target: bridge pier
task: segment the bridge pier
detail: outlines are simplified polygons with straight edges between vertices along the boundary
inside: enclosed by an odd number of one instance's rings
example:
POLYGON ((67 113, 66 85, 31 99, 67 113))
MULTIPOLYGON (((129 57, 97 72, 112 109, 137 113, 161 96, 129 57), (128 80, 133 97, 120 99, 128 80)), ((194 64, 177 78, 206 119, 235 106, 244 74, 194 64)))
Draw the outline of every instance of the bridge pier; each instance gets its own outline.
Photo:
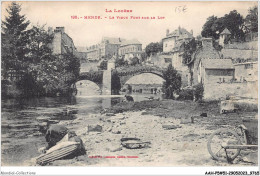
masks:
POLYGON ((112 69, 115 69, 115 61, 116 60, 112 59, 110 61, 109 59, 107 66, 107 70, 104 70, 103 75, 103 79, 102 94, 105 95, 111 95, 112 91, 111 86, 112 88, 111 82, 112 84, 112 69))
POLYGON ((112 75, 111 70, 105 70, 103 73, 103 78, 102 93, 104 95, 111 95, 111 83, 112 75))

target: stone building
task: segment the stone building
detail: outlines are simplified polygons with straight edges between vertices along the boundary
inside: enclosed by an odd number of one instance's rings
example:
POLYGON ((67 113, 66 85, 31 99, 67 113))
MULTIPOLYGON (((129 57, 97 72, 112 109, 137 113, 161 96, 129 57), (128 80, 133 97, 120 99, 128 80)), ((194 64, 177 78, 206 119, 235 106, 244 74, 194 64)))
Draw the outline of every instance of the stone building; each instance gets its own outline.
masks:
POLYGON ((235 69, 232 63, 232 60, 230 59, 202 59, 199 61, 198 72, 198 82, 204 84, 209 84, 220 83, 231 82, 233 79, 234 81, 234 75, 235 69))
POLYGON ((83 63, 87 62, 87 48, 85 47, 79 47, 78 45, 77 50, 77 56, 80 60, 81 63, 83 63))
POLYGON ((87 48, 87 52, 86 50, 87 55, 87 59, 90 61, 100 60, 101 59, 100 52, 100 44, 96 44, 98 45, 93 45, 87 48))
POLYGON ((182 86, 184 87, 188 85, 188 75, 189 77, 188 71, 188 67, 185 63, 184 65, 183 63, 184 43, 187 43, 193 39, 193 33, 192 29, 189 33, 186 29, 179 27, 177 27, 179 28, 170 33, 168 29, 167 28, 166 35, 167 36, 162 39, 163 45, 163 53, 160 54, 160 58, 167 63, 168 60, 171 60, 171 63, 174 68, 179 72, 182 78, 182 86))
POLYGON ((246 81, 257 82, 258 80, 258 61, 254 62, 252 62, 238 63, 234 64, 235 70, 235 79, 238 81, 242 82, 246 81))
POLYGON ((103 37, 101 42, 100 45, 100 57, 102 58, 111 59, 113 55, 118 55, 118 51, 120 47, 120 46, 125 39, 118 38, 104 37, 103 37))
POLYGON ((223 46, 224 46, 224 44, 225 40, 229 38, 231 34, 231 32, 226 28, 220 33, 219 44, 223 46))
POLYGON ((126 40, 120 45, 119 52, 119 56, 124 56, 124 59, 130 63, 131 58, 137 57, 140 61, 141 60, 142 48, 142 44, 136 39, 132 39, 134 40, 126 40))
POLYGON ((202 38, 202 47, 199 48, 194 52, 192 56, 192 60, 188 63, 189 71, 189 75, 188 84, 191 85, 195 85, 199 83, 200 82, 198 74, 199 74, 199 65, 202 59, 222 59, 221 55, 213 46, 213 42, 211 38, 202 38))
POLYGON ((191 32, 188 32, 186 29, 182 28, 179 25, 178 29, 174 30, 173 32, 169 33, 169 29, 167 29, 166 34, 166 38, 165 36, 162 40, 163 44, 163 52, 172 52, 174 48, 179 47, 177 46, 182 44, 181 43, 190 41, 193 37, 193 33, 192 29, 191 32))
POLYGON ((54 29, 54 33, 51 28, 48 29, 49 33, 52 32, 53 32, 54 36, 53 41, 51 47, 53 51, 53 54, 63 54, 70 53, 74 55, 77 55, 77 50, 72 39, 69 35, 65 33, 65 28, 63 27, 56 27, 56 29, 54 29))

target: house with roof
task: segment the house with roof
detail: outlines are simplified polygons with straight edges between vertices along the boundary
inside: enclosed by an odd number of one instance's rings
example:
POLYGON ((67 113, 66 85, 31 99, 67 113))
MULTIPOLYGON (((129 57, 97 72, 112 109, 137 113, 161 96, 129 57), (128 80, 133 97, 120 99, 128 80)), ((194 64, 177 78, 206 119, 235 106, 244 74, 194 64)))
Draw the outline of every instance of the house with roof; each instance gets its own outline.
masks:
POLYGON ((201 60, 207 59, 211 59, 211 60, 215 59, 219 60, 223 58, 222 57, 221 53, 216 50, 213 46, 213 42, 212 38, 202 38, 202 46, 197 49, 192 55, 192 58, 190 62, 188 63, 187 64, 189 68, 189 75, 188 84, 191 86, 200 83, 199 70, 199 65, 201 62, 201 60))
POLYGON ((230 59, 202 59, 199 61, 198 70, 198 82, 204 84, 208 84, 221 83, 230 82, 234 80, 234 77, 235 69, 232 63, 232 60, 230 59))
POLYGON ((138 57, 136 58, 141 59, 141 54, 143 53, 142 50, 142 45, 137 39, 133 39, 131 40, 126 40, 121 43, 120 47, 118 52, 119 56, 124 56, 124 59, 128 61, 130 61, 131 58, 138 57))
POLYGON ((95 44, 97 45, 93 45, 89 47, 87 47, 87 52, 86 50, 87 56, 87 60, 90 61, 95 61, 100 60, 101 56, 100 58, 100 44, 95 44))
POLYGON ((78 46, 77 47, 77 56, 80 60, 81 63, 87 62, 87 48, 86 47, 78 46))
POLYGON ((172 52, 174 48, 178 47, 182 44, 181 43, 189 41, 193 38, 193 31, 189 32, 186 29, 182 28, 179 25, 178 29, 177 29, 170 33, 168 28, 166 31, 166 38, 165 36, 162 40, 163 44, 163 52, 172 52))
POLYGON ((123 41, 124 43, 125 39, 117 38, 107 37, 103 37, 100 44, 100 56, 101 58, 105 58, 107 57, 109 59, 113 57, 111 56, 118 55, 118 51, 123 41))
POLYGON ((231 35, 231 32, 226 28, 220 33, 219 44, 223 46, 224 46, 225 42, 225 40, 229 39, 231 35))
POLYGON ((66 33, 65 32, 65 28, 63 27, 56 27, 53 32, 52 28, 50 28, 48 29, 48 33, 53 33, 54 37, 51 46, 54 55, 55 54, 63 54, 70 53, 74 55, 75 55, 77 54, 77 50, 75 46, 72 38, 66 33))
POLYGON ((187 43, 193 39, 193 31, 188 32, 185 28, 181 28, 179 25, 178 29, 174 30, 173 32, 169 32, 169 29, 166 30, 166 36, 162 39, 163 47, 163 51, 160 55, 160 59, 164 62, 165 62, 164 66, 165 65, 170 62, 168 61, 170 60, 172 65, 180 74, 182 78, 182 86, 187 86, 188 84, 188 66, 184 64, 183 63, 184 43, 187 43))
POLYGON ((254 61, 250 62, 236 63, 234 65, 236 71, 235 72, 235 79, 240 82, 257 82, 258 80, 258 61, 254 61))

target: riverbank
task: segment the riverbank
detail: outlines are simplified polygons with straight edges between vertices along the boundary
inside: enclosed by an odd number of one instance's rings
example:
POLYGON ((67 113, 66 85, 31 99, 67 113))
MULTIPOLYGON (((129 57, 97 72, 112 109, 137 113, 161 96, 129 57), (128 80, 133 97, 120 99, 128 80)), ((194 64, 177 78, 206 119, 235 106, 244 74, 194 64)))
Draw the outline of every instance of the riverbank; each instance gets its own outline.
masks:
MULTIPOLYGON (((147 166, 222 166, 231 165, 226 162, 220 162, 212 159, 207 150, 207 139, 215 130, 223 127, 232 128, 241 123, 243 118, 249 116, 254 117, 258 113, 253 111, 227 114, 219 114, 219 106, 217 102, 205 103, 198 103, 190 101, 182 101, 166 100, 160 101, 155 100, 151 101, 147 101, 131 103, 124 102, 116 105, 109 109, 104 110, 99 114, 92 114, 87 117, 83 115, 79 116, 74 120, 63 121, 59 124, 63 124, 72 130, 75 130, 77 135, 82 139, 87 152, 87 156, 80 156, 70 160, 57 160, 50 164, 54 166, 147 166), (120 140, 123 138, 138 138, 145 142, 150 142, 149 146, 139 149, 128 149, 122 146, 120 140), (102 132, 88 132, 88 124, 84 120, 90 118, 99 119, 98 123, 92 126, 98 125, 102 126, 102 132), (201 113, 207 113, 207 117, 201 117, 201 113), (176 128, 168 129, 163 127, 172 126, 176 128), (191 116, 194 116, 194 123, 191 123, 191 116)), ((256 160, 255 163, 248 162, 248 158, 252 159, 251 155, 257 155, 257 151, 242 151, 240 156, 235 159, 233 165, 257 165, 256 160)), ((32 160, 26 164, 34 165, 34 161, 32 160)))

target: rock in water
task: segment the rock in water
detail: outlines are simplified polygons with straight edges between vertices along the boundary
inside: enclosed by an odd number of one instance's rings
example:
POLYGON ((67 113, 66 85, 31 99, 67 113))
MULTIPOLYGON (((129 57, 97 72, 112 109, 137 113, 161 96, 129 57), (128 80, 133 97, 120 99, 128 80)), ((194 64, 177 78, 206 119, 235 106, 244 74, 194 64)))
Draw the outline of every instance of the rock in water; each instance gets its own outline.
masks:
POLYGON ((180 128, 182 127, 178 125, 162 125, 163 128, 167 130, 175 129, 180 128))
POLYGON ((102 132, 102 126, 99 125, 93 126, 88 125, 88 132, 102 132))

